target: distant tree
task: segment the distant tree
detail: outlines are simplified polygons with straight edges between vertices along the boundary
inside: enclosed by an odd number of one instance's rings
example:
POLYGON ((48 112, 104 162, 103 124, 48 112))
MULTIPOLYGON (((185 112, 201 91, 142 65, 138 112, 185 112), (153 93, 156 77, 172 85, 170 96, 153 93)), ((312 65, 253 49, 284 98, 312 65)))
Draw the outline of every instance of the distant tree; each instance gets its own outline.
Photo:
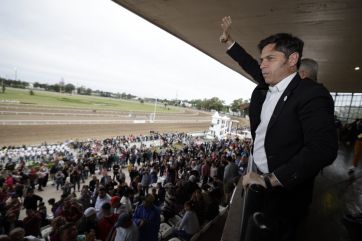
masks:
POLYGON ((2 93, 5 93, 6 89, 5 85, 5 81, 3 79, 2 82, 2 93))
POLYGON ((201 108, 202 110, 202 100, 198 99, 194 100, 192 100, 189 102, 193 105, 192 106, 200 110, 201 108))
POLYGON ((124 92, 121 93, 121 98, 124 99, 128 98, 127 97, 127 94, 124 92))
POLYGON ((221 111, 223 109, 224 101, 223 101, 216 97, 215 97, 211 98, 212 99, 206 101, 206 109, 209 110, 214 110, 221 111))
POLYGON ((232 102, 231 106, 231 110, 234 112, 239 112, 240 110, 240 108, 243 103, 243 99, 241 98, 239 99, 237 99, 232 102))
POLYGON ((15 88, 21 88, 23 89, 29 86, 29 83, 24 81, 17 80, 1 79, 5 82, 5 86, 7 86, 15 88))
POLYGON ((59 84, 55 84, 51 86, 50 87, 51 90, 56 92, 60 92, 61 88, 59 84))
POLYGON ((29 93, 30 95, 34 95, 34 91, 32 90, 30 90, 29 93))
POLYGON ((82 95, 84 95, 86 91, 85 87, 83 86, 76 88, 77 92, 77 94, 82 95))
POLYGON ((133 99, 135 97, 137 97, 130 94, 127 94, 126 99, 133 99))
POLYGON ((100 91, 100 96, 105 97, 111 97, 111 94, 113 93, 108 92, 100 91))
POLYGON ((88 88, 87 87, 85 94, 87 95, 91 95, 92 93, 92 89, 88 88))
POLYGON ((139 102, 143 104, 144 103, 144 99, 140 98, 138 98, 139 102))
POLYGON ((37 82, 34 82, 33 85, 34 88, 41 87, 41 84, 37 82))
POLYGON ((69 83, 70 84, 66 84, 64 87, 64 91, 67 93, 73 93, 71 92, 75 90, 75 86, 73 84, 69 83))

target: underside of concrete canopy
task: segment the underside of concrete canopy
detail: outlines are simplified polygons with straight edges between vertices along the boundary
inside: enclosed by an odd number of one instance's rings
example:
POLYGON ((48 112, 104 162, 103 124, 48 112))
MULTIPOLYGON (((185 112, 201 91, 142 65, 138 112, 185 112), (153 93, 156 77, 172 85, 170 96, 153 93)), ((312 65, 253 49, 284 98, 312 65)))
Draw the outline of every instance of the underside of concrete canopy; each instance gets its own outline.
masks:
MULTIPOLYGON (((233 21, 232 30, 233 38, 237 41, 256 58, 260 57, 256 45, 261 39, 275 33, 282 32, 287 32, 297 36, 304 40, 305 46, 303 57, 315 59, 319 64, 319 74, 318 79, 332 92, 362 92, 362 35, 361 27, 362 23, 362 0, 255 0, 251 1, 233 0, 115 0, 113 1, 170 33, 234 70, 249 78, 241 69, 225 52, 225 46, 219 43, 219 38, 221 31, 220 23, 223 16, 231 16, 233 21), (358 71, 354 70, 358 65, 361 69, 358 71)), ((147 43, 147 35, 144 39, 147 43)))

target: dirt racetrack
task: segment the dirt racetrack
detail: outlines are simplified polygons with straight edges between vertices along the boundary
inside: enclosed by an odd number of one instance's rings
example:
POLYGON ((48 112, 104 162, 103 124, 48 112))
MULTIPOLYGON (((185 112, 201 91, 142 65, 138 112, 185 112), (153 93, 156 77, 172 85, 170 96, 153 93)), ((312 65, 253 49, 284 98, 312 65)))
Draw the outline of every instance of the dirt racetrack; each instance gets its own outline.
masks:
MULTIPOLYGON (((38 145, 44 142, 50 143, 48 144, 63 142, 67 140, 83 140, 93 138, 101 139, 115 136, 149 134, 151 130, 159 133, 170 132, 192 132, 207 131, 211 123, 211 117, 212 113, 188 109, 182 109, 178 112, 170 113, 156 112, 156 118, 151 119, 153 113, 147 112, 122 112, 115 110, 99 110, 95 111, 90 109, 65 107, 33 106, 22 104, 0 104, 0 146, 18 145, 38 145)), ((238 119, 240 126, 245 126, 247 121, 242 119, 238 119)))
POLYGON ((209 125, 208 123, 172 123, 168 124, 150 123, 146 123, 144 124, 98 124, 76 125, 12 125, 0 126, 0 146, 15 145, 36 145, 45 141, 48 143, 56 143, 71 139, 73 140, 77 139, 82 140, 90 138, 104 138, 121 135, 130 135, 149 134, 150 130, 157 131, 160 133, 167 132, 190 132, 207 130, 209 125))
POLYGON ((123 135, 132 135, 149 134, 151 130, 159 133, 168 132, 187 132, 204 131, 208 129, 211 119, 211 114, 192 110, 181 110, 175 113, 157 113, 155 120, 149 120, 152 113, 142 112, 134 112, 131 114, 125 112, 100 110, 94 111, 89 109, 40 106, 29 106, 22 104, 2 104, 0 107, 0 146, 17 145, 37 145, 43 142, 52 143, 57 143, 75 139, 82 140, 92 138, 104 138, 123 135))

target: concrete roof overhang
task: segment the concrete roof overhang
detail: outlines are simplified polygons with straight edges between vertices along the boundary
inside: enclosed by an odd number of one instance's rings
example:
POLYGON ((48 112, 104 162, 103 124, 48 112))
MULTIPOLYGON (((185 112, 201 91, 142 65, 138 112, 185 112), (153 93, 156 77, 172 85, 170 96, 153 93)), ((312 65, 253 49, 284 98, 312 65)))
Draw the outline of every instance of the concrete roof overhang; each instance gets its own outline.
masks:
POLYGON ((233 38, 237 41, 257 59, 259 55, 256 46, 261 39, 278 32, 287 32, 297 36, 304 40, 305 44, 303 57, 314 58, 319 64, 319 72, 318 79, 332 92, 362 92, 362 69, 358 71, 353 70, 357 66, 362 67, 362 0, 255 0, 251 1, 229 0, 113 0, 118 4, 165 30, 232 69, 249 78, 241 69, 225 52, 225 46, 219 43, 219 36, 221 32, 220 23, 223 16, 231 16, 233 20, 232 31, 233 38))

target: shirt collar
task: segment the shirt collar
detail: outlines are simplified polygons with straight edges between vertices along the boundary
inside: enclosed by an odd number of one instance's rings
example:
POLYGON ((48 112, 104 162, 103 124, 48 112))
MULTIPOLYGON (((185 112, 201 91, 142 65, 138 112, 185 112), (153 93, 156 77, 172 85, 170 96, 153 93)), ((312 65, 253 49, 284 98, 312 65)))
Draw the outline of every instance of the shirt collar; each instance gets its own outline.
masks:
POLYGON ((271 93, 282 92, 285 90, 291 81, 296 75, 297 73, 295 72, 291 74, 282 80, 277 84, 273 86, 269 86, 269 90, 271 93))

